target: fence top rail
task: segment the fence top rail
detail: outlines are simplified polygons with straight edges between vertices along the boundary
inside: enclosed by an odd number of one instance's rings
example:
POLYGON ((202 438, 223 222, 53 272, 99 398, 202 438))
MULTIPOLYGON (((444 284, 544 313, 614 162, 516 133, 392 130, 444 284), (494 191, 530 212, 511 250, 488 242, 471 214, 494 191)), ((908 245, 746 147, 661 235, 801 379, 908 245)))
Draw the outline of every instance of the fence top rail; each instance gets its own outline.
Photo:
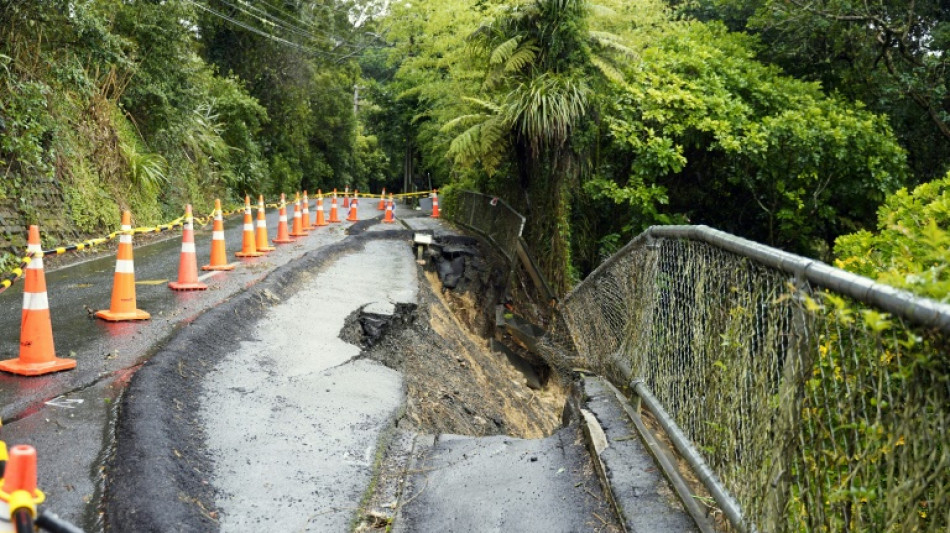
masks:
POLYGON ((469 190, 464 190, 460 192, 464 194, 481 197, 490 202, 495 202, 491 205, 497 205, 499 204, 505 208, 519 219, 521 223, 517 236, 521 236, 526 219, 523 215, 513 208, 505 201, 499 197, 489 195, 469 190))
POLYGON ((936 327, 944 333, 950 333, 950 305, 917 296, 913 294, 831 266, 819 261, 800 256, 702 225, 671 225, 667 226, 652 226, 636 237, 597 268, 565 297, 563 303, 569 302, 575 294, 589 284, 597 281, 613 264, 632 250, 659 238, 692 240, 700 241, 715 247, 756 261, 768 267, 778 270, 822 288, 828 289, 881 309, 926 327, 936 327))

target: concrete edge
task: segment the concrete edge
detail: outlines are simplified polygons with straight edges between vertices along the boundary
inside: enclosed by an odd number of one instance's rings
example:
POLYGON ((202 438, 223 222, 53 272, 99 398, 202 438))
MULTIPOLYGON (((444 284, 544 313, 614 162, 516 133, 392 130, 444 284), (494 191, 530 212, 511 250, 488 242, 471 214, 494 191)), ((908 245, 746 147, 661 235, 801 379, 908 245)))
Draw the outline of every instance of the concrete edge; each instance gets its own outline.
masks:
POLYGON ((405 522, 403 512, 404 507, 416 498, 427 487, 413 487, 411 481, 411 473, 425 471, 425 460, 428 456, 430 450, 436 445, 437 435, 419 433, 413 440, 413 449, 402 475, 402 481, 390 532, 395 533, 412 533, 404 526, 405 522), (407 495, 406 490, 413 490, 412 495, 407 495))
POLYGON ((636 427, 641 439, 668 481, 701 533, 715 533, 715 529, 694 499, 694 494, 671 461, 669 455, 673 453, 657 440, 644 423, 638 411, 621 392, 608 379, 602 379, 604 384, 614 395, 621 407, 636 427))
MULTIPOLYGON (((605 463, 602 457, 602 452, 611 446, 611 440, 606 434, 599 420, 587 407, 588 400, 582 381, 586 377, 582 376, 572 382, 572 391, 568 404, 571 410, 578 412, 587 446, 605 494, 614 508, 625 532, 631 533, 637 530, 628 517, 627 508, 608 474, 611 465, 605 463)), ((664 447, 657 441, 646 427, 629 401, 609 380, 598 377, 616 401, 636 429, 639 438, 647 450, 699 531, 703 533, 712 533, 716 531, 694 499, 693 494, 668 457, 664 447)))
POLYGON ((604 431, 595 417, 583 407, 587 400, 577 378, 571 381, 571 389, 565 407, 565 411, 562 422, 566 426, 572 420, 577 420, 584 435, 585 445, 589 453, 605 496, 617 517, 619 522, 625 533, 633 533, 627 526, 623 509, 620 505, 607 475, 606 468, 600 456, 600 452, 608 445, 604 431), (603 440, 603 448, 598 449, 598 440, 595 435, 601 436, 603 440))

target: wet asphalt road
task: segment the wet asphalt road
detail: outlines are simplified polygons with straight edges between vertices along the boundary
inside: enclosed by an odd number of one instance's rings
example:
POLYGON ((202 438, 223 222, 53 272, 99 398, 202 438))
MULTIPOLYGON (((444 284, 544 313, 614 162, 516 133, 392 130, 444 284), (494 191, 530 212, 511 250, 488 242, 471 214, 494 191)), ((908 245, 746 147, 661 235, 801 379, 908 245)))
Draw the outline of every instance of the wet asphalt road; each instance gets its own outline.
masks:
POLYGON ((208 452, 213 458, 213 469, 209 481, 216 489, 221 531, 253 531, 265 528, 280 531, 346 531, 355 514, 354 510, 371 480, 377 442, 406 400, 402 374, 370 359, 357 359, 361 348, 339 338, 346 317, 368 304, 391 316, 397 303, 416 304, 418 285, 411 248, 403 241, 369 241, 364 248, 342 256, 313 276, 303 276, 294 295, 274 306, 254 328, 253 340, 245 341, 204 377, 200 413, 208 452), (306 332, 307 342, 301 343, 294 334, 306 332))
MULTIPOLYGON (((335 224, 318 230, 263 257, 243 260, 232 257, 241 248, 243 215, 236 214, 225 221, 228 256, 242 265, 232 272, 217 273, 204 280, 210 289, 198 292, 174 292, 167 287, 167 281, 176 279, 181 245, 180 232, 170 232, 173 238, 134 248, 138 307, 152 313, 151 321, 115 324, 90 318, 85 306, 95 310, 109 307, 115 259, 110 255, 46 273, 54 336, 58 357, 74 357, 78 362, 76 370, 29 378, 0 373, 0 414, 4 422, 0 437, 9 444, 32 444, 38 449, 40 487, 48 493, 46 508, 92 531, 102 529, 97 503, 101 490, 102 463, 112 444, 115 400, 139 365, 179 328, 185 326, 203 311, 214 306, 266 276, 270 271, 308 252, 342 240, 350 223, 335 224)), ((0 296, 0 359, 17 357, 23 285, 21 281, 0 296)), ((199 268, 209 260, 211 234, 210 225, 195 232, 199 268)), ((365 202, 360 206, 360 219, 380 216, 373 203, 365 202)), ((277 209, 268 212, 267 226, 272 239, 277 233, 277 209)))

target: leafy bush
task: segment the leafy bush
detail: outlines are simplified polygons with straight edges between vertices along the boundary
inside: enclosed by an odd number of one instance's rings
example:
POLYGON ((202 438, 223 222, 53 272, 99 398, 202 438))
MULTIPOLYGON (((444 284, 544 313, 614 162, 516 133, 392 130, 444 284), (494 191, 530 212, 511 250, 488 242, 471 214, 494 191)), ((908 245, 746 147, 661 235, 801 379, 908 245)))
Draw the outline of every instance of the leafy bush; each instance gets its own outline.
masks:
POLYGON ((902 189, 891 195, 878 211, 877 233, 864 230, 837 238, 835 249, 837 266, 919 294, 945 302, 950 301, 950 172, 945 177, 919 186, 912 191, 902 189))

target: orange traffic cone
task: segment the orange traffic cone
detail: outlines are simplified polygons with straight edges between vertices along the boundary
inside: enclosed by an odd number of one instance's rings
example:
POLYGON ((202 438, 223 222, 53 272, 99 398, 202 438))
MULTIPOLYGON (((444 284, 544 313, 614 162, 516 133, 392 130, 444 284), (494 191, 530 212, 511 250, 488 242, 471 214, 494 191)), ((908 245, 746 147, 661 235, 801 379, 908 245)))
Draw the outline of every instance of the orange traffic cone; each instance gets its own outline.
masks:
POLYGON ((350 205, 349 192, 349 188, 347 185, 345 188, 342 206, 347 209, 350 205))
POLYGON ((278 233, 276 238, 271 242, 278 244, 283 244, 295 242, 296 239, 290 238, 287 225, 286 202, 285 194, 281 193, 281 201, 279 211, 278 233))
POLYGON ((312 225, 312 220, 310 214, 309 207, 309 203, 308 192, 305 190, 303 194, 302 221, 302 230, 305 234, 309 233, 309 229, 312 225))
POLYGON ((324 201, 322 193, 323 192, 318 190, 318 195, 316 203, 316 220, 312 227, 328 226, 328 224, 325 218, 324 205, 324 201))
MULTIPOLYGON (((186 206, 185 220, 183 228, 178 281, 169 283, 169 288, 178 291, 203 290, 208 289, 207 285, 198 281, 197 274, 197 264, 194 237, 192 209, 191 203, 186 206)), ((245 223, 245 235, 247 232, 248 212, 246 208, 245 223)))
POLYGON ((338 216, 338 212, 337 193, 335 188, 332 197, 328 223, 337 223, 341 222, 338 216))
POLYGON ((244 215, 242 248, 241 252, 235 253, 235 257, 248 258, 259 257, 265 255, 265 253, 257 250, 255 232, 251 213, 251 209, 249 196, 246 196, 244 215))
POLYGON ((377 206, 377 210, 383 211, 385 208, 386 203, 385 199, 386 191, 384 187, 381 194, 380 199, 380 200, 377 206))
POLYGON ((438 199, 438 195, 437 190, 434 190, 432 196, 432 211, 431 218, 440 218, 440 213, 438 199))
POLYGON ((349 221, 354 222, 358 221, 358 216, 357 212, 358 204, 358 191, 355 191, 353 199, 349 206, 350 208, 348 216, 346 220, 349 221))
POLYGON ((277 249, 268 245, 268 233, 266 223, 266 210, 263 195, 259 196, 256 232, 256 247, 257 251, 267 253, 277 249))
POLYGON ((2 490, 9 497, 11 505, 15 500, 22 505, 33 506, 37 503, 42 503, 44 496, 42 492, 37 489, 37 456, 36 451, 31 445, 22 445, 11 446, 4 471, 2 490), (21 491, 27 493, 13 495, 21 491))
MULTIPOLYGON (((55 357, 55 352, 42 256, 33 257, 26 269, 24 285, 19 358, 0 361, 0 370, 20 375, 33 376, 75 368, 77 361, 70 359, 60 359, 55 357)), ((38 226, 34 225, 29 227, 28 253, 42 253, 38 226)))
POLYGON ((302 226, 302 219, 300 209, 300 203, 299 192, 295 201, 294 206, 293 223, 292 228, 290 234, 293 237, 302 237, 308 235, 308 233, 305 233, 302 226))
MULTIPOLYGON (((114 322, 118 321, 141 320, 149 319, 151 314, 136 308, 136 296, 132 242, 133 238, 131 234, 123 234, 119 236, 119 241, 110 309, 97 311, 94 316, 105 320, 114 322)), ((129 211, 123 211, 120 230, 126 232, 131 230, 131 215, 129 211)))
POLYGON ((226 250, 223 222, 223 218, 220 199, 216 199, 215 216, 214 214, 212 241, 210 259, 210 263, 202 267, 202 270, 209 271, 230 271, 234 269, 234 265, 228 264, 226 250))
POLYGON ((383 221, 385 223, 391 223, 395 222, 394 217, 394 203, 393 196, 394 195, 390 194, 390 198, 386 210, 385 217, 383 221))

